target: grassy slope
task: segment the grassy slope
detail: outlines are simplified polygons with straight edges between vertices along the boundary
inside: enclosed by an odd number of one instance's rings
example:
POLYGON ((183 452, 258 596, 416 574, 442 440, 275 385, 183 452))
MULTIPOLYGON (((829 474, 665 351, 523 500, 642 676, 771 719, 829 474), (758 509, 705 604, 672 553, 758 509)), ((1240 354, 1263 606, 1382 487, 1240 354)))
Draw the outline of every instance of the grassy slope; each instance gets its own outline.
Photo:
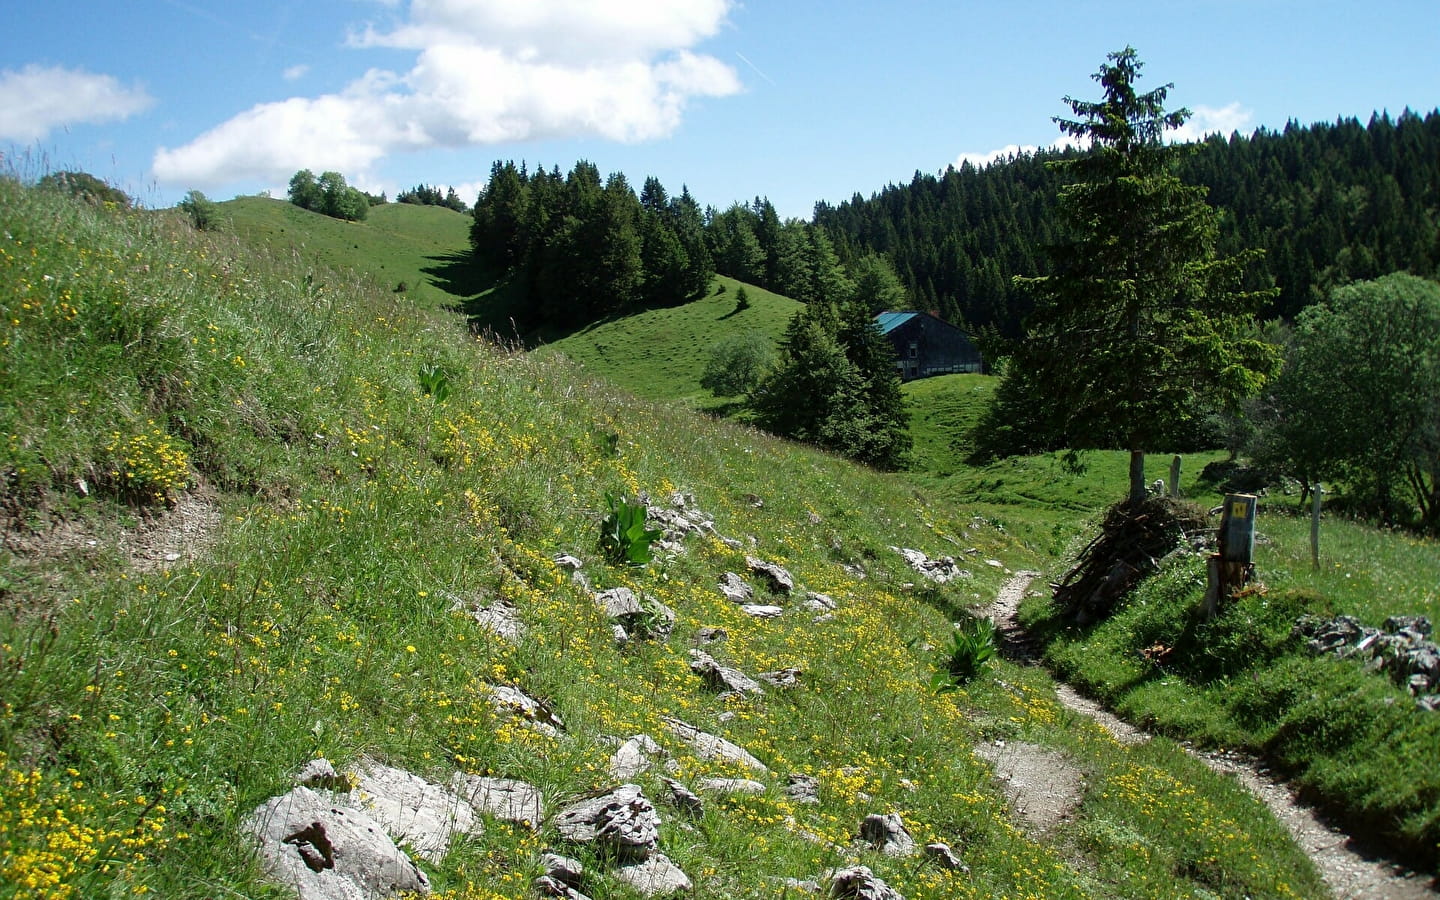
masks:
POLYGON ((716 398, 699 384, 711 346, 725 336, 752 330, 761 332, 778 344, 788 323, 801 306, 798 302, 751 285, 744 285, 751 304, 747 310, 737 310, 735 296, 742 283, 724 276, 716 276, 711 292, 704 298, 679 306, 649 310, 594 325, 542 347, 541 353, 562 353, 613 384, 644 397, 660 400, 676 400, 694 406, 715 406, 716 398))
MULTIPOLYGON (((1023 609, 1026 622, 1047 640, 1046 659, 1057 671, 1131 718, 1181 739, 1254 751, 1288 770, 1316 801, 1350 824, 1355 834, 1370 835, 1377 851, 1401 854, 1427 869, 1436 866, 1440 831, 1440 778, 1431 762, 1440 751, 1440 718, 1415 709, 1406 692, 1348 662, 1311 658, 1290 630, 1300 614, 1349 614, 1377 627, 1390 615, 1425 615, 1440 622, 1440 547, 1437 542, 1328 517, 1322 529, 1322 566, 1311 567, 1308 516, 1298 515, 1291 500, 1279 497, 1261 502, 1255 565, 1269 591, 1243 598, 1207 624, 1196 615, 1205 580, 1201 561, 1193 557, 1174 560, 1160 577, 1144 584, 1109 620, 1082 630, 1058 621, 1043 598, 1035 597, 1023 609)), ((978 469, 963 465, 963 445, 936 440, 948 426, 974 422, 988 389, 982 376, 953 376, 907 385, 907 394, 917 406, 914 430, 919 461, 930 470, 912 476, 933 495, 981 512, 1036 551, 1064 560, 1079 534, 1077 525, 1106 507, 1126 482, 1125 454, 1092 453, 1084 474, 1066 472, 1056 455, 1002 460, 978 469)), ((1220 495, 1197 476, 1216 454, 1185 458, 1182 493, 1210 506, 1220 495)))
MULTIPOLYGON (((1332 807, 1387 832, 1386 822, 1404 817, 1409 853, 1427 859, 1426 815, 1414 811, 1434 807, 1424 776, 1396 786, 1387 774, 1410 771, 1405 765, 1372 767, 1362 791, 1347 767, 1349 757, 1389 759, 1366 750, 1367 745, 1396 746, 1383 725, 1375 725, 1349 750, 1319 746, 1297 751, 1276 744, 1274 736, 1293 698, 1275 698, 1255 725, 1241 727, 1223 703, 1205 702, 1206 686, 1175 678, 1148 678, 1143 691, 1116 693, 1110 685, 1136 680, 1132 630, 1153 631, 1124 616, 1110 627, 1067 641, 1052 652, 1052 661, 1069 676, 1143 719, 1162 724, 1178 737, 1245 745, 1285 762, 1332 807)), ((963 431, 974 422, 994 383, 985 376, 951 376, 909 383, 905 389, 912 406, 917 469, 910 476, 926 493, 1000 529, 1027 550, 1045 557, 1063 557, 1079 538, 1087 520, 1111 502, 1125 482, 1126 461, 1121 453, 1090 453, 1087 472, 1066 472, 1056 455, 1004 460, 977 469, 964 464, 963 431)), ((1267 582, 1278 589, 1313 588, 1309 603, 1277 605, 1288 612, 1347 612, 1375 625, 1391 614, 1440 613, 1440 596, 1428 588, 1437 581, 1435 544, 1337 521, 1326 528, 1327 565, 1317 574, 1309 568, 1307 524, 1277 506, 1262 510, 1261 530, 1274 540, 1261 543, 1256 560, 1267 582)), ((735 283, 721 278, 728 291, 682 307, 647 312, 594 326, 556 342, 543 352, 564 352, 593 372, 643 396, 723 409, 697 384, 708 343, 735 326, 752 324, 778 337, 795 304, 749 286, 753 309, 729 316, 735 283)), ((1196 476, 1215 455, 1198 454, 1185 460, 1183 492, 1209 505, 1218 496, 1196 476)), ((1259 617, 1239 640, 1267 646, 1279 643, 1289 622, 1259 617)), ((1176 598, 1167 608, 1172 631, 1188 608, 1176 598)), ((1428 734, 1428 723, 1417 719, 1412 730, 1403 723, 1394 727, 1428 734)), ((1169 459, 1152 457, 1152 475, 1159 476, 1169 459)), ((1386 704, 1397 701, 1384 685, 1373 686, 1386 704)), ((374 260, 361 255, 348 259, 356 267, 373 266, 374 260)), ((336 259, 346 260, 346 243, 339 241, 336 259)), ((1040 605, 1031 604, 1030 616, 1043 617, 1040 605)))
MULTIPOLYGON (((467 337, 463 328, 330 272, 306 282, 314 263, 252 253, 228 236, 194 235, 173 218, 92 210, 1 181, 4 392, 28 402, 5 407, 1 500, 11 525, 0 573, 0 896, 73 897, 146 890, 172 897, 284 895, 262 886, 235 823, 315 754, 346 763, 365 752, 441 779, 452 768, 529 779, 552 801, 606 785, 607 737, 649 732, 676 754, 683 780, 727 769, 696 757, 660 726, 667 713, 722 732, 772 765, 764 796, 711 800, 693 832, 666 825, 665 848, 711 897, 771 897, 783 877, 807 878, 853 858, 871 866, 909 898, 1031 897, 1320 896, 1312 871, 1271 818, 1231 782, 1198 769, 1167 742, 1127 750, 1058 708, 1042 671, 1005 665, 963 692, 937 694, 928 686, 955 615, 992 595, 1004 573, 980 564, 972 579, 921 590, 890 545, 917 547, 934 556, 968 547, 1017 565, 1036 561, 1013 537, 948 502, 931 503, 911 485, 730 425, 624 395, 555 359, 505 354, 467 337), (744 554, 708 537, 690 538, 686 553, 637 570, 606 567, 594 551, 604 493, 689 491, 717 525, 841 603, 834 622, 816 623, 796 604, 778 621, 754 621, 723 600, 714 586, 723 571, 744 569, 744 554), (965 749, 979 739, 1029 740, 1065 750, 1092 784, 1079 816, 1039 843, 1011 827, 986 767, 965 749), (680 615, 670 640, 619 651, 595 605, 549 561, 561 550, 581 555, 596 586, 628 585, 659 597, 680 615), (803 687, 742 702, 709 694, 685 666, 689 638, 701 624, 729 629, 721 657, 750 673, 798 665, 803 687), (919 840, 949 840, 971 865, 964 875, 806 841, 795 825, 846 847, 864 814, 897 811, 919 840), (178 524, 155 495, 220 513, 210 551, 139 567, 127 548, 178 524), (495 713, 486 699, 487 683, 515 684, 551 701, 569 725, 561 739, 545 739, 495 713), (488 636, 455 604, 511 600, 532 629, 518 649, 488 636), (782 793, 786 773, 817 774, 823 803, 796 807, 782 793), (440 404, 417 389, 418 366, 450 372, 454 393, 440 404)), ((525 897, 550 834, 491 823, 484 835, 461 843, 431 872, 441 898, 525 897)), ((586 890, 598 900, 632 895, 603 873, 586 890)))
POLYGON ((435 308, 465 300, 463 289, 451 284, 452 277, 466 267, 454 256, 468 252, 470 217, 443 207, 392 203, 371 208, 365 221, 354 223, 331 218, 277 199, 244 197, 218 204, 224 225, 278 252, 292 252, 310 265, 341 272, 352 271, 373 277, 377 284, 393 290, 403 281, 411 301, 422 307, 435 308))
POLYGON ((903 385, 903 394, 911 412, 911 433, 913 441, 913 469, 941 477, 970 469, 964 460, 970 449, 965 437, 977 423, 981 413, 993 393, 996 378, 984 375, 962 374, 941 376, 908 382, 903 385))

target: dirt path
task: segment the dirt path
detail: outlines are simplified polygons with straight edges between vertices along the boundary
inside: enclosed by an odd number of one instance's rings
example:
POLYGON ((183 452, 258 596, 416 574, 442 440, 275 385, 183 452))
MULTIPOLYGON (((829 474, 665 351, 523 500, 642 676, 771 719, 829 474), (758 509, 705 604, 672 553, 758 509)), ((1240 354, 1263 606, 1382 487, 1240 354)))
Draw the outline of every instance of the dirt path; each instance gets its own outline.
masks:
MULTIPOLYGON (((1425 878, 1401 870, 1390 864, 1363 856, 1351 848, 1349 836, 1325 824, 1313 810, 1299 803, 1291 789, 1255 761, 1235 754, 1205 754, 1191 751, 1213 769, 1236 778, 1263 801, 1309 855, 1337 900, 1433 900, 1438 894, 1428 888, 1425 878)), ((1036 665, 1037 653, 1018 621, 1018 608, 1037 572, 1019 572, 1002 587, 989 612, 1001 637, 1002 651, 1012 659, 1036 665)), ((1147 741, 1150 735, 1117 717, 1063 683, 1056 682, 1057 699, 1067 708, 1093 719, 1124 744, 1147 741)), ((1024 755, 1011 756, 1010 765, 1023 765, 1024 755)), ((1010 772, 1009 779, 1025 777, 1023 773, 1010 772)))

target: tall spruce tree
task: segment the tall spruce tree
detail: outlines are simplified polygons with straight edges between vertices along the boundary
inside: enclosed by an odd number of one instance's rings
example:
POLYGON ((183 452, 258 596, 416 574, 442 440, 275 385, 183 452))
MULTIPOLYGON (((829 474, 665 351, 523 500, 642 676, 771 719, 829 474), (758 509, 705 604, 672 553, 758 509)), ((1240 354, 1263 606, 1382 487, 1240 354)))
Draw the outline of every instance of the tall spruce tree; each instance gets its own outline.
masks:
POLYGON ((1142 94, 1134 87, 1142 66, 1133 47, 1112 54, 1093 78, 1104 88, 1104 98, 1093 102, 1065 97, 1076 119, 1055 119, 1064 132, 1091 144, 1090 153, 1052 163, 1071 179, 1059 194, 1059 208, 1066 231, 1052 252, 1053 268, 1049 276, 1025 280, 1037 305, 1012 361, 1026 390, 1022 402, 1047 406, 1071 449, 1122 449, 1130 452, 1130 498, 1138 502, 1145 494, 1144 456, 1182 441, 1204 411, 1235 404, 1258 389, 1277 366, 1277 351, 1249 329, 1255 309, 1271 292, 1242 290, 1243 269, 1260 251, 1244 251, 1225 258, 1216 255, 1217 214, 1205 201, 1206 188, 1184 184, 1173 169, 1173 149, 1164 143, 1164 133, 1186 122, 1188 110, 1164 111, 1168 84, 1142 94))
POLYGON ((908 419, 891 345, 884 339, 863 301, 853 299, 839 305, 822 300, 811 301, 792 318, 782 344, 781 360, 751 393, 749 403, 759 424, 771 432, 819 446, 884 470, 902 468, 911 448, 908 419))

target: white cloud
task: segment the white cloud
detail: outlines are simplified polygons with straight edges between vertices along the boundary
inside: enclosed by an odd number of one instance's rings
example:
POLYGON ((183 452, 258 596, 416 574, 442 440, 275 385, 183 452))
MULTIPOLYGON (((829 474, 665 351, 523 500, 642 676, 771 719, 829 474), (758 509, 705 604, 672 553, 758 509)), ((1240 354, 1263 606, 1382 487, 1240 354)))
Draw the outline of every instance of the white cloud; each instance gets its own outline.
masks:
POLYGON ((1243 131, 1249 126, 1253 118, 1252 111, 1243 108, 1239 102, 1233 102, 1221 108, 1198 105, 1193 109, 1191 118, 1181 128, 1168 133, 1173 142, 1188 142, 1202 140, 1208 135, 1217 134, 1227 137, 1235 131, 1243 131))
POLYGON ((150 107, 154 101, 141 87, 125 87, 114 76, 94 74, 81 70, 30 64, 17 71, 9 69, 0 71, 0 139, 26 142, 42 139, 56 128, 79 123, 94 123, 123 120, 150 107))
POLYGON ((175 149, 160 148, 152 166, 160 183, 204 186, 242 178, 285 179, 299 168, 334 169, 362 180, 387 155, 433 147, 458 147, 526 140, 586 137, 628 142, 660 139, 676 131, 691 98, 731 95, 741 88, 733 68, 690 48, 719 30, 733 0, 671 0, 660 5, 614 0, 413 0, 405 22, 386 32, 370 27, 350 39, 353 48, 383 47, 416 50, 415 63, 404 75, 374 69, 339 93, 257 105, 175 149))
MULTIPOLYGON (((1246 129, 1254 116, 1237 101, 1221 108, 1198 105, 1193 109, 1191 118, 1180 128, 1166 132, 1168 142, 1181 143, 1202 140, 1210 134, 1228 135, 1234 131, 1246 129)), ((965 161, 977 168, 983 168, 992 163, 1037 152, 1042 148, 1036 145, 1009 144, 1001 148, 982 153, 965 152, 958 155, 952 164, 958 169, 965 161)), ((1042 149, 1061 150, 1072 147, 1082 148, 1088 146, 1089 141, 1063 133, 1042 149)))
POLYGON ((715 33, 724 22, 732 0, 668 0, 646 3, 621 0, 416 0, 411 3, 409 21, 387 34, 370 27, 350 39, 354 45, 423 49, 447 43, 495 47, 522 59, 572 60, 584 65, 599 60, 631 60, 690 46, 715 33))
POLYGON ((469 205, 473 206, 478 199, 482 191, 489 183, 485 181, 470 181, 468 182, 463 182, 453 185, 454 190, 459 198, 469 205))
POLYGON ((304 77, 310 70, 309 64, 295 64, 283 70, 282 77, 288 81, 294 81, 304 77))
POLYGON ((992 163, 1002 160, 1035 153, 1039 148, 1034 145, 1023 145, 1011 144, 998 149, 982 153, 960 153, 954 161, 955 168, 960 168, 964 162, 969 162, 974 168, 983 168, 992 163))

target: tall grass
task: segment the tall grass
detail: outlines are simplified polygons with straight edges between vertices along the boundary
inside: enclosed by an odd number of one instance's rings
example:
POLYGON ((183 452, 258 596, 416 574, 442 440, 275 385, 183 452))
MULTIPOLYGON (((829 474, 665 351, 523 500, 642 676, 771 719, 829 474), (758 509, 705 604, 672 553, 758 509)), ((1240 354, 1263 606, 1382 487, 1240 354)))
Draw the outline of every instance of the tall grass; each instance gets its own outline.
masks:
MULTIPOLYGON (((1103 802, 1103 821, 1140 829, 1169 874, 1146 883, 1089 862, 1093 840, 1030 838, 1014 826, 972 742, 1006 735, 1067 746, 1084 772, 1150 765, 1059 714, 1041 673, 1002 664, 961 692, 931 690, 954 611, 987 602, 1004 573, 971 558, 1035 561, 1017 539, 958 505, 931 502, 912 485, 737 427, 624 395, 563 361, 478 342, 461 326, 295 256, 254 254, 236 234, 193 233, 177 215, 98 209, 0 179, 5 508, 10 516, 0 582, 0 897, 285 895, 264 885, 237 822, 316 755, 344 764, 368 753, 438 779, 455 769, 527 779, 552 802, 606 785, 610 739, 649 732, 677 757, 680 779, 735 772, 673 740, 661 722, 670 715, 725 734, 772 766, 765 795, 711 800, 691 831, 667 823, 663 847, 710 897, 772 897, 847 860, 862 859, 909 898, 1318 895, 1304 857, 1260 824, 1219 850, 1154 824, 1163 796, 1115 793, 1103 802), (643 567, 606 565, 597 545, 606 496, 644 493, 660 500, 684 491, 741 549, 704 534, 643 567), (560 551, 581 556, 594 587, 631 586, 677 610, 679 624, 669 641, 618 647, 592 598, 551 562, 560 551), (714 587, 724 571, 744 572, 747 553, 787 565, 801 585, 838 601, 834 619, 819 622, 794 599, 779 620, 753 620, 714 587), (686 648, 700 625, 729 630, 719 655, 748 673, 800 667, 802 687, 742 700, 709 693, 687 667, 686 648), (222 514, 212 549, 198 557, 139 565, 128 549, 143 532, 176 525, 166 507, 210 500, 222 514), (861 818, 896 810, 918 839, 949 841, 971 865, 968 875, 853 847, 861 818), (540 735, 494 710, 488 684, 512 684, 553 703, 569 727, 558 739, 540 735), (959 556, 973 577, 922 589, 892 546, 959 556), (501 598, 516 605, 530 632, 515 646, 476 626, 467 607, 501 598), (797 805, 782 792, 788 772, 818 776, 822 803, 797 805), (439 369, 451 387, 443 401, 418 375, 439 369)), ((496 822, 428 869, 442 898, 525 897, 552 835, 496 822)), ((1247 821, 1267 822, 1259 806, 1222 780, 1198 780, 1209 804, 1239 804, 1247 821)), ((588 892, 598 898, 628 895, 602 874, 588 892)))

